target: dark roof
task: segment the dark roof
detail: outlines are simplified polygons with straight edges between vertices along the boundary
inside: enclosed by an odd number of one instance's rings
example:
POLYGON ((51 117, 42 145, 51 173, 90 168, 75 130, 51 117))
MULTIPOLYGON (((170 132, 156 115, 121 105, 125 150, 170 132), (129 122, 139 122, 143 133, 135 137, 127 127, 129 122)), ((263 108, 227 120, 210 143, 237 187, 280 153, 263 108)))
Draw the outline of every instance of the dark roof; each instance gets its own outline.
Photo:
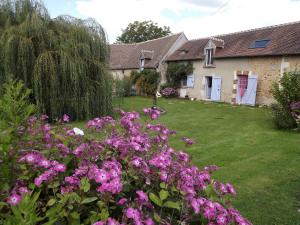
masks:
POLYGON ((169 50, 179 37, 182 33, 176 34, 148 41, 134 44, 114 44, 110 45, 110 69, 138 69, 140 65, 140 59, 143 58, 147 59, 145 62, 145 68, 156 68, 159 64, 159 63, 168 52, 169 50))
POLYGON ((243 57, 254 56, 265 56, 288 55, 295 55, 300 54, 300 22, 296 22, 261 28, 245 31, 205 38, 192 40, 187 42, 171 55, 167 59, 167 61, 189 60, 202 59, 204 58, 204 49, 210 39, 211 41, 217 45, 216 51, 214 57, 217 58, 243 57), (270 40, 265 48, 251 48, 252 44, 258 40, 270 40), (216 40, 220 39, 224 41, 224 48, 220 47, 216 40), (182 53, 183 49, 186 53, 182 53))

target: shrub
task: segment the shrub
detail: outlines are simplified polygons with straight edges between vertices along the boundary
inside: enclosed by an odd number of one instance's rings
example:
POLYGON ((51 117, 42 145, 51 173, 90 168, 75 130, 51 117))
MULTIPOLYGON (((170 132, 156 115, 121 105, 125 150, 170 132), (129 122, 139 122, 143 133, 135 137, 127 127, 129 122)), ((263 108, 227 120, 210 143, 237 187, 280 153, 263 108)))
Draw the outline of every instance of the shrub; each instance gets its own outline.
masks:
POLYGON ((146 69, 142 71, 133 71, 131 74, 131 78, 132 82, 136 87, 139 93, 153 96, 156 94, 157 90, 160 80, 160 73, 155 71, 155 70, 146 69))
POLYGON ((16 160, 14 153, 14 149, 12 145, 17 141, 19 136, 19 132, 24 128, 23 126, 27 120, 35 111, 35 106, 29 102, 29 98, 31 93, 31 90, 25 88, 23 83, 20 80, 19 82, 10 80, 3 85, 3 94, 0 98, 0 161, 1 165, 0 176, 0 191, 8 190, 9 186, 12 182, 12 178, 15 176, 13 168, 16 160))
MULTIPOLYGON (((25 129, 19 134, 23 137, 16 147, 18 159, 15 169, 16 173, 15 182, 8 193, 1 192, 2 197, 7 197, 6 201, 10 206, 3 204, 2 212, 8 224, 12 213, 29 196, 39 192, 39 197, 37 201, 38 211, 31 208, 34 215, 38 215, 45 219, 39 223, 80 224, 136 224, 227 224, 250 224, 236 209, 232 208, 229 201, 231 196, 236 194, 232 185, 215 181, 211 176, 212 171, 219 169, 215 166, 210 166, 200 169, 193 165, 188 154, 181 151, 175 151, 168 143, 169 137, 176 133, 163 125, 147 123, 143 124, 137 112, 126 112, 120 111, 121 115, 120 119, 116 120, 110 117, 96 118, 87 122, 85 131, 62 124, 52 126, 46 122, 47 117, 31 117, 28 121, 25 129)), ((149 108, 144 110, 146 115, 152 119, 156 119, 160 115, 157 110, 149 108)), ((183 140, 187 146, 195 142, 184 136, 183 140)), ((68 116, 64 117, 60 123, 68 122, 68 116)))
POLYGON ((293 119, 291 108, 290 109, 291 104, 295 102, 300 101, 300 71, 291 71, 293 72, 284 73, 283 77, 278 82, 274 83, 271 91, 277 103, 272 106, 273 116, 275 125, 280 129, 290 129, 296 127, 296 122, 294 117, 293 119))
POLYGON ((167 87, 163 89, 162 90, 161 92, 163 96, 167 98, 178 97, 178 93, 176 89, 169 87, 167 87))

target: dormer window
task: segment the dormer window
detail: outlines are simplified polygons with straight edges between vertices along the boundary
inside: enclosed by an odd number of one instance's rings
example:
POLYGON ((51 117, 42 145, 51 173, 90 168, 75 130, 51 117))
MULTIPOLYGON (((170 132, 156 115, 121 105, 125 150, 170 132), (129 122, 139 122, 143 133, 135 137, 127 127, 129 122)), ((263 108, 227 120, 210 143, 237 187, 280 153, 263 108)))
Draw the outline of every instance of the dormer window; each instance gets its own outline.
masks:
POLYGON ((205 66, 212 66, 213 64, 213 55, 214 49, 212 48, 209 48, 205 49, 205 66))
POLYGON ((143 71, 144 69, 145 63, 145 59, 143 58, 141 59, 140 60, 140 70, 143 71))

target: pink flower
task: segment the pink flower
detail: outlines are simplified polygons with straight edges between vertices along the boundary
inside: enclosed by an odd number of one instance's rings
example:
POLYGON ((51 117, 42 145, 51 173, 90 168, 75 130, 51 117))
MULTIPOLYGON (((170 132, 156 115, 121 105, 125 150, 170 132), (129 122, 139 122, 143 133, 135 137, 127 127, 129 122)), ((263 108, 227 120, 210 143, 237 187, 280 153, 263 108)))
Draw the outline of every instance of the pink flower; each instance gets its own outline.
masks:
POLYGON ((98 169, 100 170, 95 171, 95 181, 99 183, 103 183, 107 182, 110 178, 108 173, 104 170, 102 169, 98 169))
POLYGON ((218 215, 216 220, 218 225, 227 225, 228 224, 228 220, 225 214, 222 214, 218 215))
POLYGON ((144 114, 149 116, 151 120, 153 120, 157 119, 160 115, 160 111, 158 109, 154 108, 146 108, 142 111, 144 111, 144 114))
POLYGON ((127 218, 132 219, 135 221, 139 221, 140 219, 140 212, 136 209, 132 208, 128 208, 126 211, 126 214, 127 218))
POLYGON ((196 143, 194 140, 186 137, 183 137, 182 139, 186 144, 187 145, 192 145, 196 143))
POLYGON ((7 201, 10 205, 14 206, 18 204, 19 204, 19 203, 21 200, 21 196, 16 194, 11 194, 13 195, 9 196, 7 201))
POLYGON ((58 172, 65 172, 66 170, 66 166, 63 164, 58 164, 54 166, 53 169, 58 172))
POLYGON ((51 164, 49 160, 45 159, 41 159, 43 160, 39 161, 39 166, 40 166, 44 168, 49 168, 51 164))
POLYGON ((94 225, 105 225, 105 223, 101 221, 99 221, 93 224, 94 225))
POLYGON ((29 191, 27 187, 21 187, 18 189, 19 193, 23 195, 24 194, 29 193, 29 191))
POLYGON ((70 117, 66 114, 64 114, 62 119, 64 123, 65 122, 69 122, 70 121, 70 117))
POLYGON ((124 205, 127 201, 127 199, 126 198, 122 198, 116 203, 119 205, 124 205))
POLYGON ((137 191, 136 192, 137 196, 138 194, 138 199, 143 203, 144 202, 148 202, 148 197, 146 193, 141 190, 137 191))
POLYGON ((145 225, 155 225, 154 221, 150 218, 147 218, 145 221, 145 225))

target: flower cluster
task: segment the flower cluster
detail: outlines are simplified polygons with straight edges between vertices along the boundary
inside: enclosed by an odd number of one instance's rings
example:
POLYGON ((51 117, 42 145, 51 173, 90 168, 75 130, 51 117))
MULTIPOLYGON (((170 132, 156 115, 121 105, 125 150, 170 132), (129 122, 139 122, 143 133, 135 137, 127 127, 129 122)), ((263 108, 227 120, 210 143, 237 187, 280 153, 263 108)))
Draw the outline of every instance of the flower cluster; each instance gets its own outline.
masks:
POLYGON ((149 116, 151 120, 153 120, 157 119, 160 115, 161 113, 158 109, 154 108, 145 108, 144 110, 144 114, 149 116))
POLYGON ((192 139, 185 137, 182 138, 182 139, 186 144, 187 145, 191 145, 195 144, 195 141, 192 139))
MULTIPOLYGON (((251 223, 241 216, 239 212, 229 206, 229 198, 237 195, 234 188, 230 183, 225 184, 212 180, 212 172, 218 169, 214 164, 201 169, 193 165, 188 154, 183 151, 177 151, 170 146, 169 141, 170 136, 177 133, 160 124, 142 123, 138 112, 128 112, 120 111, 121 115, 120 119, 116 120, 110 117, 97 118, 87 122, 87 129, 81 132, 94 135, 76 135, 73 129, 64 123, 54 127, 37 118, 31 118, 19 146, 19 177, 15 187, 11 189, 7 201, 11 205, 16 205, 21 201, 23 194, 33 192, 30 185, 34 183, 37 189, 41 191, 41 198, 38 204, 44 211, 49 201, 68 204, 69 200, 62 201, 63 196, 72 196, 76 204, 71 203, 65 207, 63 217, 65 214, 84 213, 79 218, 88 218, 89 223, 96 225, 131 224, 144 224, 148 225, 161 224, 188 224, 196 220, 199 224, 220 225, 232 224, 247 225, 251 223), (88 214, 100 210, 101 214, 88 214)), ((152 119, 158 118, 159 110, 148 108, 143 111, 152 119)), ((196 142, 186 137, 181 139, 186 143, 186 147, 196 142)), ((41 215, 45 212, 41 210, 41 215)))
POLYGON ((178 96, 178 94, 177 90, 171 87, 167 87, 162 90, 162 95, 167 98, 176 97, 178 96))

